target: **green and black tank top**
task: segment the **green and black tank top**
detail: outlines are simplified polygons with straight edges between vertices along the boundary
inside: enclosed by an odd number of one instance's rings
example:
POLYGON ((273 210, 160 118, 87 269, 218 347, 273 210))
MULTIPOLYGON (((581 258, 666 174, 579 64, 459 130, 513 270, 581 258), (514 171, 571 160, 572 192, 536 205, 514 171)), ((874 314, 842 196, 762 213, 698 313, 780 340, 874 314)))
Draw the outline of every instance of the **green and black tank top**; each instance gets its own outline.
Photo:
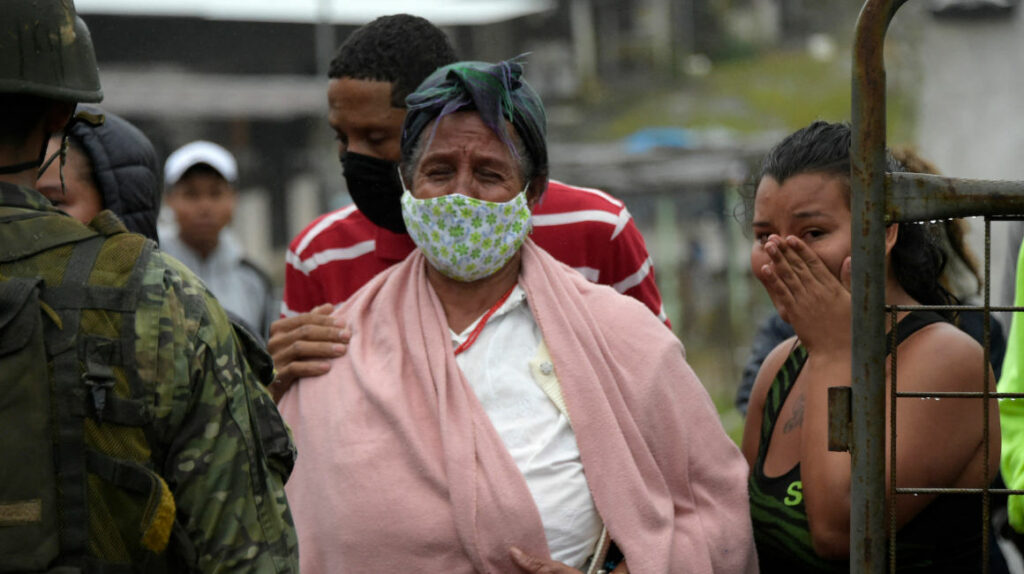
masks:
MULTIPOLYGON (((750 504, 756 545, 762 574, 781 573, 848 573, 850 568, 848 560, 825 560, 813 550, 803 495, 799 463, 782 476, 770 477, 764 474, 764 463, 772 434, 783 406, 807 358, 807 350, 797 343, 773 380, 765 401, 758 453, 749 481, 750 504)), ((982 508, 980 495, 945 494, 939 496, 908 523, 896 533, 897 572, 939 573, 980 572, 982 560, 982 508)), ((897 324, 897 345, 921 328, 946 319, 932 311, 914 311, 897 324)))

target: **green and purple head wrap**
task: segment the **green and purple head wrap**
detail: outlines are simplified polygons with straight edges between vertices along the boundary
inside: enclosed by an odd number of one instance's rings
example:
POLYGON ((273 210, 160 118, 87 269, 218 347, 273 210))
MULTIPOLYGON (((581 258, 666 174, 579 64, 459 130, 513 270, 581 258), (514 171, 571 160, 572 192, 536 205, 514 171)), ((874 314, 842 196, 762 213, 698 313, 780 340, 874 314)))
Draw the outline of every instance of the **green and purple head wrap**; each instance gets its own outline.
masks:
POLYGON ((436 120, 458 111, 477 110, 484 122, 511 150, 515 158, 519 156, 508 132, 506 121, 510 121, 530 157, 533 167, 530 179, 540 176, 547 177, 548 161, 546 138, 546 115, 541 99, 522 77, 522 66, 517 58, 497 63, 470 61, 459 62, 442 67, 435 71, 406 99, 407 113, 403 126, 401 149, 403 162, 409 162, 425 128, 436 120))

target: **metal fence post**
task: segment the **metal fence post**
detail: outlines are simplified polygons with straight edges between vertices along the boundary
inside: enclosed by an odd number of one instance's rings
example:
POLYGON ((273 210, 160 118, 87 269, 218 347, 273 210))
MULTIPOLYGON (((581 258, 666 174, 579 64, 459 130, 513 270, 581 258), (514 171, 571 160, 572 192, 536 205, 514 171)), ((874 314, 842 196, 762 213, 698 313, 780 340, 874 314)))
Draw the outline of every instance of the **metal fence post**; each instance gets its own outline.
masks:
POLYGON ((885 416, 885 257, 884 235, 886 204, 885 181, 886 166, 885 157, 886 127, 885 92, 886 83, 883 55, 885 33, 894 11, 906 0, 867 0, 857 23, 853 68, 852 95, 851 201, 852 221, 852 327, 853 331, 852 368, 851 523, 850 528, 851 572, 882 574, 885 570, 886 558, 885 416))

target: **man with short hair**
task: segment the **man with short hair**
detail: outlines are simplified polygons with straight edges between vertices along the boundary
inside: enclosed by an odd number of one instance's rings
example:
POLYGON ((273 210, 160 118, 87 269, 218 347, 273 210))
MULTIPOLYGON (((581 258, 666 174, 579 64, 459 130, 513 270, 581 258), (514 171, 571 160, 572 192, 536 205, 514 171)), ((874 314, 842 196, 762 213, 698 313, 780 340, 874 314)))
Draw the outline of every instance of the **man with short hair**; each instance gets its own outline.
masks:
POLYGON ((279 414, 262 386, 272 369, 267 355, 235 334, 220 306, 195 276, 141 235, 131 233, 109 212, 100 212, 88 227, 58 210, 34 187, 50 136, 65 129, 77 102, 103 99, 89 31, 69 0, 7 0, 0 23, 0 239, 0 372, 4 385, 0 419, 0 572, 297 572, 297 538, 283 488, 295 459, 294 446, 279 414))
MULTIPOLYGON (((317 218, 291 242, 287 260, 282 319, 273 324, 268 346, 278 371, 273 391, 278 394, 297 378, 322 374, 328 369, 327 360, 344 353, 349 333, 328 316, 334 306, 342 303, 377 274, 405 259, 416 247, 405 231, 399 200, 402 191, 397 172, 402 122, 406 115, 405 99, 433 70, 456 61, 455 52, 444 33, 425 19, 404 14, 381 17, 353 32, 340 47, 329 72, 328 97, 328 121, 336 134, 343 173, 354 204, 317 218)), ((654 271, 643 240, 624 204, 602 191, 575 187, 551 180, 543 201, 533 208, 533 241, 592 281, 608 285, 645 303, 662 321, 668 324, 654 278, 654 271)))
POLYGON ((264 271, 245 257, 243 248, 227 227, 232 220, 238 195, 234 187, 238 172, 236 160, 228 150, 212 142, 195 141, 181 147, 168 156, 165 164, 166 202, 174 213, 178 228, 165 231, 161 248, 183 262, 203 280, 231 316, 261 338, 266 337, 271 322, 276 315, 271 281, 264 271))

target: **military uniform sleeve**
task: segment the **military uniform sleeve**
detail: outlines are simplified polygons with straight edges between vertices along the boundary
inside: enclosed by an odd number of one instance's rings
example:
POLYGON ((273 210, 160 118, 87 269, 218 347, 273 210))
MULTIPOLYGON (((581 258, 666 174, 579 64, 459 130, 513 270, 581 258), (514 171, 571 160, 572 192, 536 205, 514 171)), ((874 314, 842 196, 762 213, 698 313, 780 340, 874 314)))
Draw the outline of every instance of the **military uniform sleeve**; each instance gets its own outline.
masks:
POLYGON ((163 475, 175 498, 177 527, 190 545, 196 568, 202 572, 298 572, 297 538, 283 487, 294 463, 295 450, 289 433, 259 378, 271 375, 270 358, 253 343, 240 340, 217 302, 194 276, 174 260, 166 259, 162 310, 159 317, 159 347, 154 350, 159 380, 155 400, 156 430, 163 452, 163 475))

